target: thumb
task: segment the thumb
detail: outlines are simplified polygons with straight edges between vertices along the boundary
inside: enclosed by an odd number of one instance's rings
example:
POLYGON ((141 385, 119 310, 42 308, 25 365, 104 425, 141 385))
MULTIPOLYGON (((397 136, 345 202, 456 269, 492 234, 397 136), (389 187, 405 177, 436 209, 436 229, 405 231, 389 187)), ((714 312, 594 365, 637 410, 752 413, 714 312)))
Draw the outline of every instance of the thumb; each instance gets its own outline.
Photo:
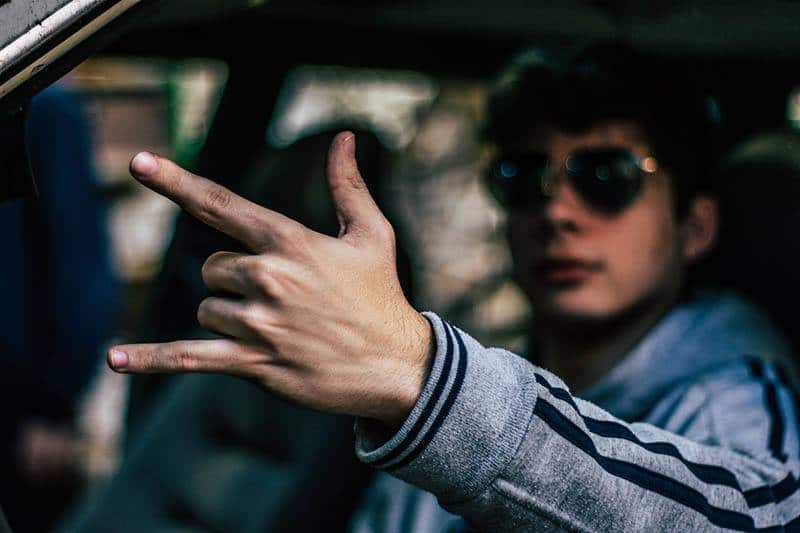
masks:
POLYGON ((344 131, 336 135, 331 144, 328 155, 327 170, 327 176, 330 192, 340 224, 340 236, 357 231, 366 231, 375 226, 383 217, 367 188, 358 168, 355 156, 355 135, 351 132, 344 131))

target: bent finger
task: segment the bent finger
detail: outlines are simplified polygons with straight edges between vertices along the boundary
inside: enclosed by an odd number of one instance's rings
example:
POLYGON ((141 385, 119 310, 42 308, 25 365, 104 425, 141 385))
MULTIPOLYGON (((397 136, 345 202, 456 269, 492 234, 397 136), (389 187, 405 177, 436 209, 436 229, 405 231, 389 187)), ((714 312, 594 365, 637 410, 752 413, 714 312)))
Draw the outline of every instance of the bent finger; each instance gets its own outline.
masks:
POLYGON ((198 308, 197 317, 201 326, 213 332, 240 340, 254 342, 264 342, 264 338, 259 335, 259 320, 254 314, 250 304, 243 300, 236 300, 228 298, 210 297, 203 300, 198 308))
POLYGON ((222 292, 242 296, 252 293, 246 274, 246 262, 253 256, 230 252, 217 252, 210 256, 203 265, 201 273, 203 281, 211 292, 222 292))

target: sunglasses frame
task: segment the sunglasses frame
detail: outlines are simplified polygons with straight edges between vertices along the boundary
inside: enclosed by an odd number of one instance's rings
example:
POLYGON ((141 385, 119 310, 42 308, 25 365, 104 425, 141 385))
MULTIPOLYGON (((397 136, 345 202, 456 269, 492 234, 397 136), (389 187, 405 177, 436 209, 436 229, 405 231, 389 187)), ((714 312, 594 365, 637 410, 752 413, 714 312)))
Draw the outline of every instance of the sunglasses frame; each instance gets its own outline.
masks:
MULTIPOLYGON (((640 193, 645 176, 655 174, 659 168, 658 160, 651 154, 641 157, 628 148, 609 146, 610 147, 582 148, 570 152, 561 162, 561 172, 554 171, 553 164, 549 157, 543 152, 532 151, 524 153, 511 154, 511 157, 501 155, 492 162, 487 173, 487 179, 490 191, 500 205, 506 208, 521 208, 541 205, 553 196, 557 182, 566 177, 580 197, 594 210, 608 214, 616 214, 628 208, 640 193), (608 202, 604 203, 587 192, 590 179, 586 175, 577 171, 574 164, 577 157, 596 156, 606 153, 617 153, 635 166, 638 172, 636 185, 616 203, 608 202), (542 170, 535 176, 529 171, 526 176, 519 176, 519 170, 512 177, 500 168, 506 163, 510 163, 516 167, 521 154, 523 157, 540 156, 545 163, 542 170), (538 181, 537 192, 540 196, 532 201, 533 195, 528 191, 523 195, 511 193, 512 180, 529 179, 538 181), (587 180, 581 184, 580 180, 587 180)), ((598 175, 599 165, 594 165, 595 183, 601 183, 604 179, 598 175)), ((627 162, 621 158, 616 162, 627 162)))

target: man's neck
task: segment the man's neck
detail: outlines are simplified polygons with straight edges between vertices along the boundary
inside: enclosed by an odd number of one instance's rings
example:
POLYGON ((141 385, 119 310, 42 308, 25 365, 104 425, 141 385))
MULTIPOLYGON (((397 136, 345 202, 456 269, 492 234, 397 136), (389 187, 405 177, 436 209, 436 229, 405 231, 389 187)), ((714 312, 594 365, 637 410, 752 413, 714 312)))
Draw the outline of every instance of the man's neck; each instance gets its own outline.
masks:
POLYGON ((565 382, 573 392, 579 393, 597 382, 609 372, 654 326, 674 306, 674 300, 637 308, 629 312, 624 316, 608 322, 594 324, 589 327, 576 325, 569 327, 556 327, 544 321, 534 326, 534 338, 538 340, 538 352, 537 363, 555 374, 565 382))

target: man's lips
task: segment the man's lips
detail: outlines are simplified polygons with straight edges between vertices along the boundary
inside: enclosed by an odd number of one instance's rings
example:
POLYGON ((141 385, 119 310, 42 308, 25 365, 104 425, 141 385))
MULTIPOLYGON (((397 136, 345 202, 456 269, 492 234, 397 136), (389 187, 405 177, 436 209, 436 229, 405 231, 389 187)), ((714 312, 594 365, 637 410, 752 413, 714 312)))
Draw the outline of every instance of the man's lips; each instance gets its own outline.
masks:
POLYGON ((600 262, 568 258, 559 258, 557 259, 546 259, 537 264, 536 270, 537 274, 547 282, 559 284, 568 283, 576 283, 581 281, 593 274, 601 270, 602 266, 600 262))

